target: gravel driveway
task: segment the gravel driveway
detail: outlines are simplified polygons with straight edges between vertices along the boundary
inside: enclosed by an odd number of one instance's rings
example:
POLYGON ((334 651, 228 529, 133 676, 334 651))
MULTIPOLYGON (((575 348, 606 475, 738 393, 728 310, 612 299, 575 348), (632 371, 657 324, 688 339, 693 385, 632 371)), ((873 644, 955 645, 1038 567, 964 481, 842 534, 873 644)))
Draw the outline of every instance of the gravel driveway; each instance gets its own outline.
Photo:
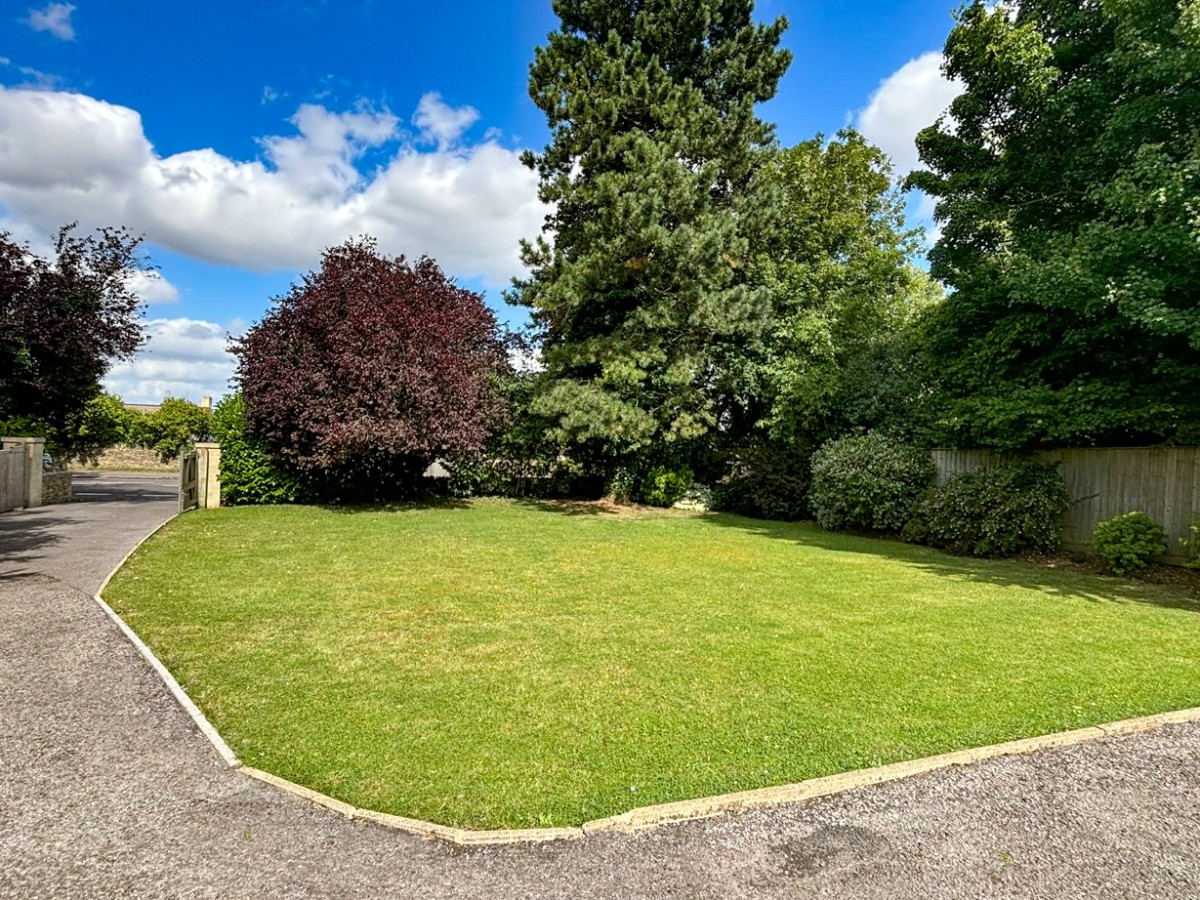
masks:
POLYGON ((1179 726, 931 774, 801 805, 667 827, 631 835, 598 835, 573 843, 461 850, 343 818, 228 770, 152 672, 88 595, 133 543, 174 511, 173 483, 159 478, 98 479, 76 485, 95 502, 0 515, 0 897, 78 897, 767 898, 1107 897, 1190 898, 1200 897, 1200 725, 1179 726))

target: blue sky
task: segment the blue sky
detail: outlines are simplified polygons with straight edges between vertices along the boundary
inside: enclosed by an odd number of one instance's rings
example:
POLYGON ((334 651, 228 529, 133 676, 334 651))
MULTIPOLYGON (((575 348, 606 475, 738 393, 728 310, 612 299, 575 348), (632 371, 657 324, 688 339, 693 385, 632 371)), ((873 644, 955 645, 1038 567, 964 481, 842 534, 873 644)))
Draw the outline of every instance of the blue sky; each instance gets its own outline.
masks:
MULTIPOLYGON (((355 234, 373 233, 388 253, 431 254, 461 283, 484 293, 503 321, 521 321, 524 313, 505 308, 500 292, 518 270, 517 241, 541 228, 533 177, 516 160, 523 147, 541 148, 548 136, 543 118, 527 97, 525 80, 534 49, 557 24, 548 0, 416 4, 361 0, 272 0, 194 3, 78 0, 73 3, 7 4, 0 16, 0 226, 42 250, 59 224, 77 219, 84 227, 121 223, 141 234, 162 278, 140 284, 151 341, 133 362, 115 366, 106 384, 130 401, 225 393, 231 366, 225 339, 261 317, 273 297, 318 263, 321 249, 355 234)), ((892 155, 902 172, 915 164, 912 136, 937 116, 955 92, 939 73, 940 52, 958 2, 813 2, 762 0, 755 14, 762 20, 785 14, 791 23, 784 41, 795 57, 775 99, 759 108, 785 146, 853 124, 892 155)), ((928 214, 928 204, 915 197, 910 206, 916 219, 928 214)))

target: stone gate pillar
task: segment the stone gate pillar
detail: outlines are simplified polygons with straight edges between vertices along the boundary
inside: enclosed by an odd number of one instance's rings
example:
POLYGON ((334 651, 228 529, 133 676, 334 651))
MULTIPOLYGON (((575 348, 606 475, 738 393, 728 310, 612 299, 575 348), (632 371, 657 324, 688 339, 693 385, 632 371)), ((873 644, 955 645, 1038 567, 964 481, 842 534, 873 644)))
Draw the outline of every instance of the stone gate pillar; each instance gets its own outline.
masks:
POLYGON ((203 509, 220 507, 220 445, 216 443, 196 443, 195 448, 197 455, 197 507, 203 509))

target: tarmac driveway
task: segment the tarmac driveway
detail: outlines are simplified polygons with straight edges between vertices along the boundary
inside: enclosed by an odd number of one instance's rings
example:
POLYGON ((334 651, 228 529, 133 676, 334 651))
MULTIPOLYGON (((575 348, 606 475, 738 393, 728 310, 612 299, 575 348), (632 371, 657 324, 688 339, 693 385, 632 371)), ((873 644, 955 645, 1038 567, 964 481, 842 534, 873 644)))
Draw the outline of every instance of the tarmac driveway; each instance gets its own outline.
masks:
POLYGON ((146 664, 89 595, 135 542, 174 511, 174 482, 153 477, 78 479, 76 491, 94 502, 0 515, 0 897, 143 897, 718 898, 1200 897, 1200 725, 1178 726, 934 773, 818 801, 624 835, 597 835, 572 843, 462 850, 340 817, 229 770, 146 664))

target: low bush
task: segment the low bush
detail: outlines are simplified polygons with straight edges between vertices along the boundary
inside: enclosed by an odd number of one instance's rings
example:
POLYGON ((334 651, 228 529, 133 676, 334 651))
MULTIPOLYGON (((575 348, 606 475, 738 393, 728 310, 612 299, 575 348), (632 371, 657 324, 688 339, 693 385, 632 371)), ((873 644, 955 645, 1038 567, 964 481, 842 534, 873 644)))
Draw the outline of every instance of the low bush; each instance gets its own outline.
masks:
POLYGON ((913 544, 927 544, 929 541, 929 528, 926 522, 921 518, 913 518, 908 521, 901 530, 900 537, 903 542, 913 544))
POLYGON ((791 521, 806 518, 810 513, 808 502, 812 448, 808 444, 775 442, 764 438, 753 438, 730 454, 724 468, 724 474, 711 490, 711 506, 713 510, 758 518, 791 521))
POLYGON ((840 438, 826 443, 813 456, 810 502, 818 523, 827 530, 856 529, 898 533, 911 518, 922 494, 935 479, 935 468, 928 451, 896 441, 877 432, 840 438))
POLYGON ((1166 532, 1162 525, 1140 511, 1134 511, 1101 521, 1096 527, 1092 541, 1095 551, 1103 558, 1108 569, 1117 575, 1127 575, 1144 569, 1152 558, 1166 553, 1166 532))
POLYGON ((955 475, 942 487, 930 492, 922 501, 919 516, 927 528, 928 543, 954 552, 984 557, 1008 557, 1023 552, 1054 552, 1061 541, 1063 515, 1070 505, 1065 485, 1055 466, 1035 463, 1007 463, 992 469, 955 475))
POLYGON ((264 445, 246 433, 245 401, 239 393, 225 396, 218 404, 212 414, 212 434, 221 447, 220 468, 222 503, 230 505, 291 503, 303 498, 303 487, 299 478, 281 467, 271 459, 264 445))
POLYGON ((643 503, 658 507, 670 507, 683 498, 691 487, 694 480, 693 472, 688 467, 674 470, 663 467, 657 467, 649 472, 641 482, 640 498, 643 503))

